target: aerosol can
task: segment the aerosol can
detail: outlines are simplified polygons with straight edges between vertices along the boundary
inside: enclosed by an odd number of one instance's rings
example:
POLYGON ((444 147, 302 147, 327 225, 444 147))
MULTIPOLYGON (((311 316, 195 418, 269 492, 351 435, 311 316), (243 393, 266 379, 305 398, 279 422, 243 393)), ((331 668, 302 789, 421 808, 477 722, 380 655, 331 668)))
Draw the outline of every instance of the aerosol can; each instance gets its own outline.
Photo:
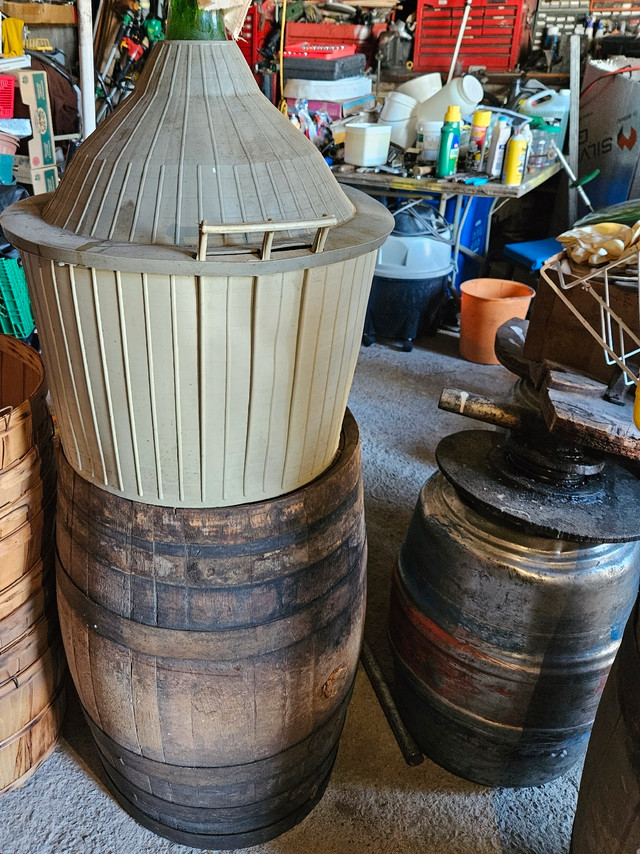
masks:
POLYGON ((502 175, 502 183, 509 186, 521 185, 526 167, 527 150, 528 146, 527 141, 521 129, 516 127, 506 146, 504 164, 502 175))

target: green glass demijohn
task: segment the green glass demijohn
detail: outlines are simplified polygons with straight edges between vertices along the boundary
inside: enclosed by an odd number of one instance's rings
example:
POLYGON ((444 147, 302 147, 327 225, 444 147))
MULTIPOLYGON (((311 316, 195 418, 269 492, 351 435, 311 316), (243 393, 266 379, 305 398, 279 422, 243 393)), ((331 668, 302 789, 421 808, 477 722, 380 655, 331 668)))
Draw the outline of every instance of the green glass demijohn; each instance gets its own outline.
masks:
POLYGON ((220 9, 202 9, 197 0, 171 0, 168 13, 166 29, 166 38, 172 40, 227 40, 227 34, 224 22, 224 11, 220 9))

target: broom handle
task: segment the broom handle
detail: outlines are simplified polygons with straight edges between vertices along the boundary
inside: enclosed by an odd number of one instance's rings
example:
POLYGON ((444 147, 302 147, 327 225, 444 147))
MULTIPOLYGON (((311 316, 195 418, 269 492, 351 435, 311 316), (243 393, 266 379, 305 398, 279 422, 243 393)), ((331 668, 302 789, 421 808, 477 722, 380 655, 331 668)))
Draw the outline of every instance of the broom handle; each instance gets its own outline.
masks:
POLYGON ((472 0, 466 0, 465 6, 461 23, 456 42, 446 83, 449 83, 453 76, 464 33, 471 8, 471 4, 472 0))

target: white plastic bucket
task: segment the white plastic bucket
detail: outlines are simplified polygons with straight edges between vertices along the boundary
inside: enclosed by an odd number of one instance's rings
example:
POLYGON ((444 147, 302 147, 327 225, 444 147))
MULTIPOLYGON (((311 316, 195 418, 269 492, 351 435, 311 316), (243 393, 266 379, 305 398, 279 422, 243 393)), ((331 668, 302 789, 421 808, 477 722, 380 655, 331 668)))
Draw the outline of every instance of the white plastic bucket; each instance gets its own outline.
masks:
POLYGON ((380 114, 380 119, 386 122, 395 122, 410 119, 417 107, 418 101, 414 98, 396 91, 392 91, 386 96, 385 101, 380 114))
POLYGON ((418 121, 416 124, 416 147, 424 152, 424 157, 429 160, 437 160, 441 137, 442 121, 418 121))
POLYGON ((413 120, 408 119, 397 121, 385 121, 381 117, 378 124, 384 124, 389 126, 391 130, 390 141, 394 144, 403 149, 412 147, 416 139, 416 130, 413 120))
POLYGON ((415 78, 405 82, 397 87, 396 92, 413 97, 419 103, 426 100, 436 94, 442 88, 441 75, 437 72, 433 72, 415 78))
POLYGON ((345 132, 345 148, 344 159, 346 163, 362 166, 373 166, 385 164, 387 158, 391 139, 391 125, 376 123, 355 122, 347 125, 345 132))

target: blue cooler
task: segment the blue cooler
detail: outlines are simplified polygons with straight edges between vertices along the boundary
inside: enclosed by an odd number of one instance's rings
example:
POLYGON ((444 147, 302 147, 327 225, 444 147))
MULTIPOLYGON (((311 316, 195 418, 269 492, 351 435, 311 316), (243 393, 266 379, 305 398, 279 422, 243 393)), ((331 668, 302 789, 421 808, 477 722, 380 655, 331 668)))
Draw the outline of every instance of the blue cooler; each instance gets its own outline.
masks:
POLYGON ((394 230, 379 250, 364 325, 363 344, 369 346, 377 337, 399 340, 404 351, 411 351, 414 339, 420 335, 433 335, 437 330, 449 298, 447 283, 452 271, 451 231, 449 225, 432 206, 424 201, 403 206, 394 214, 395 224, 394 230))

